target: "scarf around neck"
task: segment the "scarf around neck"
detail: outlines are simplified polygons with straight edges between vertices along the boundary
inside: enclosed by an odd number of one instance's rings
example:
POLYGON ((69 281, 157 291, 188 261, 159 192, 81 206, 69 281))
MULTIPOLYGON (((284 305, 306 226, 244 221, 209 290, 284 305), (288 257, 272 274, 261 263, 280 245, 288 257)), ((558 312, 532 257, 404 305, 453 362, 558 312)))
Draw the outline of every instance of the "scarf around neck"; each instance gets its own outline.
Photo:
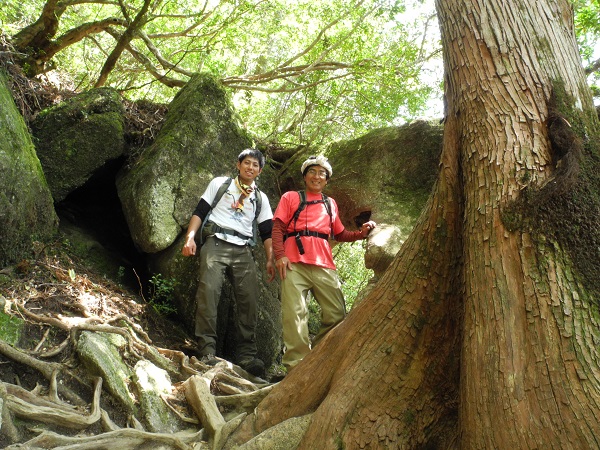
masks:
POLYGON ((232 203, 232 208, 238 212, 243 212, 244 204, 244 200, 249 197, 254 190, 253 186, 243 184, 239 179, 239 176, 235 178, 235 185, 241 192, 240 196, 238 200, 232 203))

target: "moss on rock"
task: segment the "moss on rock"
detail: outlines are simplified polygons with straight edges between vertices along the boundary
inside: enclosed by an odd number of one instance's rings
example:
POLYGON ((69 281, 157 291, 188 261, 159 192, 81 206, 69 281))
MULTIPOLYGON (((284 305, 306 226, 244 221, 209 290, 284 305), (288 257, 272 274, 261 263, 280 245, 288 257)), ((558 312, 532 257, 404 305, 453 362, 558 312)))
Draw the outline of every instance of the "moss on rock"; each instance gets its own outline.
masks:
POLYGON ((16 345, 20 340, 23 329, 25 323, 22 319, 12 316, 8 315, 1 311, 0 312, 0 340, 12 345, 16 345))
POLYGON ((26 125, 15 104, 7 87, 4 73, 0 72, 0 154, 0 221, 0 267, 31 255, 32 243, 37 240, 44 241, 51 239, 56 233, 58 221, 54 208, 52 197, 26 125))
POLYGON ((64 102, 57 106, 42 111, 32 123, 32 130, 35 140, 38 154, 55 201, 61 201, 74 189, 83 185, 97 169, 101 167, 108 161, 123 155, 125 146, 124 131, 124 109, 122 100, 117 91, 109 88, 100 88, 85 92, 64 102))
POLYGON ((128 387, 132 376, 132 372, 122 360, 119 349, 125 345, 125 340, 121 336, 110 334, 89 332, 83 331, 80 336, 77 343, 77 352, 81 360, 89 372, 102 377, 104 381, 104 387, 119 400, 121 404, 131 412, 136 410, 134 402, 134 398, 128 387))

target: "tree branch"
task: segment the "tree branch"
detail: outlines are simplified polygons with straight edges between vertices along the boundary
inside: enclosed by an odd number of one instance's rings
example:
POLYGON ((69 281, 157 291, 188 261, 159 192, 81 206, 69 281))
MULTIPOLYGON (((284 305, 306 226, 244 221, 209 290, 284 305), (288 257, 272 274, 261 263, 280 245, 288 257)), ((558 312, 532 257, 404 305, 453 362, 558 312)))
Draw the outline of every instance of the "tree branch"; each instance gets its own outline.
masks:
MULTIPOLYGON (((104 85, 110 73, 116 65, 117 61, 126 47, 133 38, 136 32, 146 21, 146 17, 150 4, 150 0, 144 0, 144 3, 136 17, 123 34, 115 47, 105 62, 95 86, 96 88, 104 85)), ((124 15, 126 15, 125 9, 123 6, 124 15)))
MULTIPOLYGON (((183 87, 187 82, 187 80, 181 80, 169 77, 165 74, 161 73, 158 68, 154 66, 149 58, 130 43, 129 42, 126 46, 127 51, 139 62, 140 62, 146 71, 153 76, 156 80, 169 87, 183 87)), ((112 29, 107 29, 107 32, 118 40, 119 37, 119 33, 112 29)))
MULTIPOLYGON (((264 92, 271 93, 285 93, 296 92, 304 90, 312 87, 332 81, 336 79, 345 78, 351 74, 345 74, 343 75, 335 76, 331 77, 311 83, 305 84, 298 84, 294 87, 286 87, 282 86, 278 88, 266 88, 254 85, 233 84, 223 83, 232 89, 238 89, 243 90, 264 92)), ((256 83, 260 85, 260 82, 256 83)))
POLYGON ((44 5, 42 12, 37 21, 19 31, 12 39, 13 44, 17 50, 22 51, 29 47, 37 48, 45 46, 56 33, 59 25, 59 19, 67 6, 60 4, 59 0, 48 0, 44 5))
POLYGON ((55 41, 47 46, 44 50, 43 55, 40 59, 44 61, 48 61, 57 53, 63 49, 89 36, 106 30, 113 25, 117 25, 126 26, 126 22, 122 19, 116 18, 108 18, 100 21, 87 23, 73 29, 64 34, 55 41))
POLYGON ((593 73, 598 71, 600 68, 600 59, 597 60, 589 66, 585 68, 585 71, 586 75, 589 75, 593 73))
POLYGON ((168 69, 186 76, 190 77, 195 73, 179 68, 178 65, 169 61, 163 57, 160 51, 146 34, 139 30, 138 35, 143 40, 146 45, 148 49, 165 69, 168 69))

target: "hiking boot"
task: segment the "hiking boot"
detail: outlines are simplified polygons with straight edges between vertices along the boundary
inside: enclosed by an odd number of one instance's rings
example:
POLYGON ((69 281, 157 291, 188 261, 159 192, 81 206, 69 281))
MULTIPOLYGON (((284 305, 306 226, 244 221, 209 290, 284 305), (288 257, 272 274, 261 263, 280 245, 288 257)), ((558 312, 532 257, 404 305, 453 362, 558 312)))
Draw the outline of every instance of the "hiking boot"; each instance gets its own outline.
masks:
POLYGON ((240 367, 252 375, 259 377, 263 375, 265 368, 263 361, 257 358, 252 358, 252 359, 241 361, 238 364, 240 367))
POLYGON ((201 362, 209 366, 215 366, 219 361, 219 359, 213 354, 209 353, 209 354, 204 355, 200 358, 200 362, 201 362))

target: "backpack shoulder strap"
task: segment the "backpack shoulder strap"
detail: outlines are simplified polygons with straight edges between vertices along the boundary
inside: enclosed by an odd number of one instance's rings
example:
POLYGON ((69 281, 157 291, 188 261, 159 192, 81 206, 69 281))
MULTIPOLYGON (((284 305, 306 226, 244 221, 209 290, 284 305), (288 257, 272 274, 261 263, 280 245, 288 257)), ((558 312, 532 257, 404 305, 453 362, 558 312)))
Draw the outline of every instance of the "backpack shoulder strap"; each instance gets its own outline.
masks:
POLYGON ((298 208, 286 226, 286 230, 293 219, 294 223, 294 231, 296 228, 296 223, 298 219, 300 214, 306 207, 308 203, 314 204, 315 203, 323 203, 330 218, 330 237, 332 240, 334 236, 333 231, 333 219, 331 205, 329 197, 322 193, 322 199, 315 201, 307 202, 306 198, 306 194, 304 190, 300 190, 302 191, 298 191, 300 202, 298 208))
POLYGON ((254 219, 252 222, 252 234, 253 236, 251 245, 254 246, 258 241, 258 234, 259 236, 258 227, 258 218, 261 211, 262 205, 262 194, 256 185, 255 190, 255 197, 256 201, 255 206, 255 214, 254 219))
POLYGON ((262 208, 262 194, 257 185, 255 188, 256 207, 254 220, 256 221, 257 220, 262 208))
POLYGON ((216 193, 211 205, 211 210, 215 207, 224 194, 225 192, 229 187, 232 181, 232 177, 228 177, 219 188, 217 192, 216 193))
POLYGON ((293 220, 294 222, 294 230, 296 227, 296 223, 298 219, 300 214, 307 204, 306 199, 306 194, 304 190, 299 190, 301 191, 297 191, 297 192, 299 196, 299 204, 297 209, 291 218, 286 226, 286 229, 293 220))
POLYGON ((212 210, 217 204, 224 194, 229 187, 232 181, 232 177, 228 177, 222 184, 217 191, 213 200, 210 206, 210 210, 209 210, 201 224, 200 231, 200 243, 203 244, 202 232, 205 226, 208 221, 210 214, 212 210))
POLYGON ((328 196, 322 193, 322 200, 325 206, 329 216, 331 217, 332 215, 330 200, 328 196))
POLYGON ((333 219, 331 205, 329 197, 322 193, 322 199, 325 206, 327 212, 330 218, 330 239, 334 240, 333 225, 333 219))

